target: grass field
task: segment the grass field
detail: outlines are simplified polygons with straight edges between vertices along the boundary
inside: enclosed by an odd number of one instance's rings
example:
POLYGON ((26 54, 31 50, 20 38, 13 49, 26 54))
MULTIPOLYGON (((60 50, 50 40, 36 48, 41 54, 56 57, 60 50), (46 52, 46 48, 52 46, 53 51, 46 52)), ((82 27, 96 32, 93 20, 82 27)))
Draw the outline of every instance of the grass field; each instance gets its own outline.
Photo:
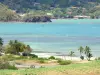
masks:
POLYGON ((72 64, 64 66, 59 66, 50 68, 46 68, 32 69, 28 69, 14 70, 0 70, 0 75, 100 75, 100 61, 92 61, 88 63, 74 64, 72 64))

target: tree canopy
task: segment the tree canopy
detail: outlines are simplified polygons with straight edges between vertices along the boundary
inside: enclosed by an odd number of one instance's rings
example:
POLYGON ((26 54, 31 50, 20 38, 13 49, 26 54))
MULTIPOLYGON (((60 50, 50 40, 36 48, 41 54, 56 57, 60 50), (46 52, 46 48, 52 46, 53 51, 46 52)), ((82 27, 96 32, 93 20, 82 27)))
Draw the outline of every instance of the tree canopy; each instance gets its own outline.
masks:
POLYGON ((61 8, 76 7, 91 8, 95 6, 100 4, 100 0, 0 0, 0 2, 1 2, 6 5, 12 9, 17 11, 18 12, 22 12, 27 11, 31 9, 40 10, 44 10, 42 9, 48 10, 52 7, 56 8, 57 7, 61 8))
POLYGON ((6 6, 0 3, 0 21, 14 21, 18 20, 18 15, 13 11, 6 6))

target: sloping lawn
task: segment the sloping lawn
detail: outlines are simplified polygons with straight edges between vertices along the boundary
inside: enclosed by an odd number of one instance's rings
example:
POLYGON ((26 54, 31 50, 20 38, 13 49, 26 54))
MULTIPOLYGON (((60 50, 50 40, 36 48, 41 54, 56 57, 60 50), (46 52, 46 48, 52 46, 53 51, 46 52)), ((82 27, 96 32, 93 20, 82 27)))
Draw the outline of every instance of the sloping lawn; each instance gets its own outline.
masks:
POLYGON ((74 64, 63 66, 59 66, 50 68, 46 68, 32 69, 25 69, 21 70, 23 69, 19 70, 0 70, 0 75, 100 75, 100 61, 90 61, 92 62, 81 64, 74 64))

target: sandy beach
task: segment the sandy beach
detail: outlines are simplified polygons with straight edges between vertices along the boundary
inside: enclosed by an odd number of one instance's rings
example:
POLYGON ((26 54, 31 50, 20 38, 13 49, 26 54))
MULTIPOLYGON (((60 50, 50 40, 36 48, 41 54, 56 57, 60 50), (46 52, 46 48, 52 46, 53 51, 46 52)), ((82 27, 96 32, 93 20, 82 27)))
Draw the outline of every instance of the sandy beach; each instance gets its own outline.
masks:
MULTIPOLYGON (((70 60, 77 61, 81 61, 80 57, 79 56, 75 57, 77 56, 70 57, 72 56, 62 55, 58 55, 55 53, 33 53, 39 57, 45 58, 49 58, 50 56, 54 56, 55 58, 59 58, 65 60, 70 60)), ((91 60, 95 60, 96 57, 92 57, 91 60)), ((87 59, 85 58, 84 58, 85 60, 87 59)))
MULTIPOLYGON (((17 60, 14 62, 19 63, 21 64, 16 64, 15 66, 20 69, 25 68, 31 68, 29 67, 33 65, 34 68, 47 67, 51 67, 60 66, 57 62, 57 60, 50 60, 46 63, 38 63, 37 61, 33 60, 27 60, 29 61, 25 60, 27 61, 23 60, 17 60)), ((35 53, 33 54, 38 55, 39 58, 49 58, 50 56, 54 56, 55 58, 59 58, 65 60, 70 60, 74 62, 72 63, 87 63, 91 61, 86 60, 86 58, 83 60, 80 59, 80 57, 76 57, 64 56, 58 56, 57 54, 53 53, 35 53)), ((95 57, 92 57, 91 60, 95 60, 95 57)))

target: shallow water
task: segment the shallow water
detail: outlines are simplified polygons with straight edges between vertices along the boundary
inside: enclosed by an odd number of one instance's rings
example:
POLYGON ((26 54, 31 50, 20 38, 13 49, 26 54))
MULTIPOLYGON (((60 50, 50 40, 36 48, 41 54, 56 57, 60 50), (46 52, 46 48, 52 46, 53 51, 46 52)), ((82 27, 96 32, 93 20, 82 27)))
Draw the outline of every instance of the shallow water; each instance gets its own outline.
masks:
POLYGON ((51 23, 5 23, 1 22, 0 25, 0 35, 4 40, 5 44, 10 40, 16 39, 26 43, 27 44, 29 44, 34 50, 35 51, 53 52, 59 52, 67 54, 72 50, 75 51, 76 55, 80 54, 79 53, 78 50, 77 50, 79 46, 86 46, 86 45, 90 46, 91 49, 95 57, 96 56, 100 56, 100 38, 100 19, 91 20, 87 19, 81 20, 68 20, 62 19, 64 20, 57 19, 59 20, 53 20, 53 22, 51 23))

